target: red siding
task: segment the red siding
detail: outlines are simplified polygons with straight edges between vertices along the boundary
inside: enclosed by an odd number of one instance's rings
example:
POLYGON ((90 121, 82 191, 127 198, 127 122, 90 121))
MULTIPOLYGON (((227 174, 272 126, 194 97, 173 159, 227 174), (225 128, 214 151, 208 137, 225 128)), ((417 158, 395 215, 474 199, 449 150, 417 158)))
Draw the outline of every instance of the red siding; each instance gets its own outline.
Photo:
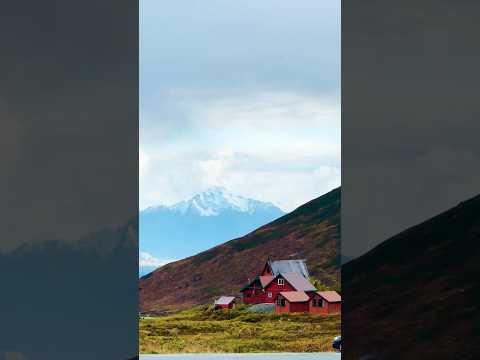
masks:
MULTIPOLYGON (((289 302, 286 301, 286 298, 285 300, 285 306, 281 306, 277 304, 279 303, 275 303, 275 310, 276 314, 288 313, 290 310, 289 306, 289 302)), ((282 296, 279 296, 279 299, 284 299, 282 296)))
POLYGON ((278 285, 278 278, 272 281, 265 289, 255 289, 250 288, 242 291, 243 295, 243 299, 244 303, 248 304, 269 303, 274 303, 276 297, 280 292, 285 291, 296 291, 285 279, 284 281, 284 285, 278 285), (267 294, 271 291, 272 295, 270 298, 267 294))
POLYGON ((233 309, 235 307, 235 303, 233 302, 227 305, 225 304, 219 304, 215 305, 215 309, 218 310, 224 310, 233 309))
MULTIPOLYGON (((278 314, 288 313, 303 312, 309 312, 309 303, 308 301, 304 302, 296 302, 292 303, 285 299, 285 306, 281 306, 276 303, 275 304, 275 312, 278 314)), ((278 298, 282 299, 282 295, 278 298)))
POLYGON ((272 281, 265 289, 265 302, 269 303, 273 303, 277 295, 281 292, 291 291, 295 291, 295 290, 285 279, 284 281, 284 285, 278 285, 278 278, 272 281), (272 292, 272 296, 268 298, 268 292, 272 292))
POLYGON ((328 303, 328 313, 331 314, 341 313, 341 303, 339 302, 335 302, 337 303, 328 303))
POLYGON ((296 312, 308 312, 309 310, 309 302, 307 301, 303 302, 288 303, 290 304, 289 309, 291 313, 296 312))
POLYGON ((251 284, 249 288, 242 290, 243 300, 244 303, 249 304, 256 304, 265 302, 263 300, 265 296, 261 285, 259 280, 256 280, 251 284))
POLYGON ((322 298, 319 296, 313 296, 309 302, 310 310, 311 313, 316 314, 333 314, 340 313, 341 311, 341 302, 330 303, 323 299, 323 305, 325 305, 320 307, 316 306, 313 306, 313 299, 317 299, 321 300, 322 298))
POLYGON ((287 303, 285 307, 281 307, 277 305, 275 307, 275 311, 277 314, 288 313, 289 311, 289 306, 287 303))
POLYGON ((247 304, 251 304, 266 303, 265 298, 266 296, 262 289, 244 289, 246 290, 242 291, 243 295, 243 302, 247 304))

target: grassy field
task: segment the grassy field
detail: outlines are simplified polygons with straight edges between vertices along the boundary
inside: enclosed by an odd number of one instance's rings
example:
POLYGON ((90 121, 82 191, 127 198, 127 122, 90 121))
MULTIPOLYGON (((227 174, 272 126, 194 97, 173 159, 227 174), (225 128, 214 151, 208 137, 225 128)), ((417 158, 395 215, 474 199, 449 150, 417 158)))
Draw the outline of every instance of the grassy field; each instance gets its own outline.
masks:
POLYGON ((139 326, 140 354, 176 353, 233 352, 237 353, 248 352, 313 352, 332 351, 331 343, 334 337, 340 334, 341 315, 321 316, 298 314, 292 314, 276 315, 272 313, 254 313, 248 312, 247 307, 241 305, 231 312, 213 311, 212 307, 202 306, 168 316, 141 318, 139 326))

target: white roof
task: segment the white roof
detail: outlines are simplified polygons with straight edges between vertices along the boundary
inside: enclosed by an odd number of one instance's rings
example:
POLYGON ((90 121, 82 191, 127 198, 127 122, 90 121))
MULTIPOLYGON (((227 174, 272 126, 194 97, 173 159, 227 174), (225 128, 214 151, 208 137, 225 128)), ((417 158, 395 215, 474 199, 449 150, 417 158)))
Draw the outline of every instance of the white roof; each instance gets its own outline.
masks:
POLYGON ((304 259, 298 259, 296 260, 281 260, 271 261, 270 263, 272 271, 275 275, 282 273, 297 273, 301 275, 306 278, 310 276, 304 259))
POLYGON ((231 303, 235 298, 236 297, 230 296, 223 296, 216 300, 215 300, 214 304, 217 305, 227 305, 231 303))
POLYGON ((316 289, 308 280, 299 274, 297 273, 281 273, 280 275, 284 277, 297 291, 315 291, 316 289))

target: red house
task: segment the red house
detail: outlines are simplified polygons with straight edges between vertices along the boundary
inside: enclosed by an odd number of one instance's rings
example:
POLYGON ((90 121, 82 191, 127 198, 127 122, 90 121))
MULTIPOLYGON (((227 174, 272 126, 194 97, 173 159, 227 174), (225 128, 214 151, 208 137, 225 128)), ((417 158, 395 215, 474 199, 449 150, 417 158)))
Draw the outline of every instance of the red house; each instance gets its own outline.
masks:
POLYGON ((308 313, 310 306, 310 298, 305 292, 301 291, 289 291, 287 292, 281 292, 277 295, 276 299, 275 312, 278 314, 286 313, 303 312, 308 313))
POLYGON ((241 291, 244 303, 249 304, 270 303, 274 303, 278 294, 282 292, 309 291, 316 291, 316 289, 308 280, 308 271, 304 260, 286 260, 272 261, 268 259, 260 274, 247 284, 241 291))
POLYGON ((223 310, 234 309, 235 307, 235 297, 229 296, 223 296, 214 301, 214 309, 217 310, 223 310))
POLYGON ((341 312, 341 296, 335 291, 319 291, 311 294, 311 298, 309 303, 310 307, 310 312, 316 314, 335 314, 341 312))

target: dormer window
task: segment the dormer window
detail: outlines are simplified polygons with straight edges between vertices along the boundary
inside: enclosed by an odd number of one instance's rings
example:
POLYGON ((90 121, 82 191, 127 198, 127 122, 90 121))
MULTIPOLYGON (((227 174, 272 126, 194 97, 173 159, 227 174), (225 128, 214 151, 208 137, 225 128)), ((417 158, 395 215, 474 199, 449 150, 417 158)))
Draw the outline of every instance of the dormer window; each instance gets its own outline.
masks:
POLYGON ((284 279, 283 278, 279 278, 277 282, 278 285, 283 286, 284 284, 284 279))

